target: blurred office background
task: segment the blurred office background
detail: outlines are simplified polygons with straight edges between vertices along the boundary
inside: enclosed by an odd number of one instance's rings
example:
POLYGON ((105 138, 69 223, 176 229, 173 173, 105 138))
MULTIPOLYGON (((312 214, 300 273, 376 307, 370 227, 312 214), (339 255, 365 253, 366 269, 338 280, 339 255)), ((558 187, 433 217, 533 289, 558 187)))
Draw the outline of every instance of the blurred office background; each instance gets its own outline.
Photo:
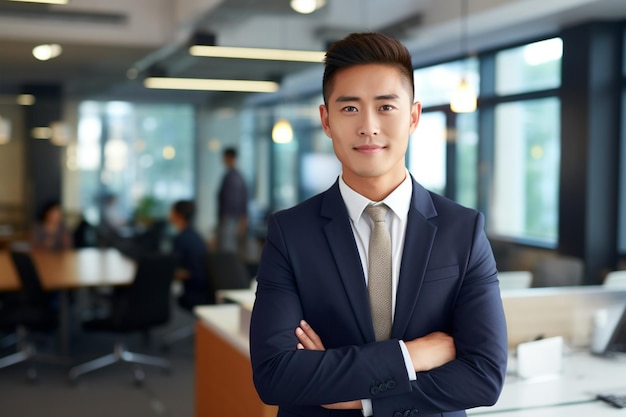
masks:
POLYGON ((198 229, 211 241, 216 227, 216 196, 223 169, 220 151, 232 145, 240 150, 239 166, 247 179, 250 192, 250 236, 262 238, 266 214, 293 205, 332 184, 339 169, 318 119, 322 65, 318 63, 191 56, 189 45, 207 45, 318 51, 352 31, 384 31, 402 40, 413 53, 417 98, 425 107, 421 124, 410 144, 407 161, 410 171, 424 186, 486 213, 488 230, 503 269, 529 268, 536 259, 556 253, 583 259, 586 283, 599 283, 607 270, 618 268, 620 255, 626 252, 625 159, 619 154, 623 143, 622 98, 626 82, 623 60, 626 4, 618 0, 585 0, 550 2, 530 0, 362 1, 352 0, 313 2, 320 8, 307 15, 295 12, 287 0, 257 1, 228 0, 218 1, 165 0, 109 1, 73 0, 61 5, 0 1, 0 171, 0 230, 6 238, 27 230, 39 205, 51 199, 59 199, 71 223, 81 216, 96 224, 102 195, 114 194, 122 215, 140 222, 164 216, 172 200, 194 197, 199 203, 198 229), (146 77, 257 80, 276 82, 276 93, 258 93, 146 88, 146 77), (472 113, 455 113, 449 109, 450 97, 462 78, 478 93, 478 108, 472 113), (272 139, 272 127, 282 118, 290 124, 293 136, 281 144, 272 139), (41 61, 33 57, 33 47, 50 44, 53 58, 41 61))
POLYGON ((381 31, 402 40, 413 54, 417 99, 423 103, 423 113, 419 128, 410 142, 406 165, 417 180, 431 190, 486 213, 488 234, 501 271, 539 271, 543 262, 553 258, 576 259, 582 268, 575 284, 601 284, 608 271, 626 268, 626 4, 623 0, 316 0, 311 14, 296 13, 288 0, 68 0, 66 5, 1 0, 0 5, 0 240, 3 246, 26 237, 39 207, 49 200, 60 200, 71 228, 82 218, 95 225, 101 221, 103 197, 114 195, 120 215, 138 227, 166 218, 171 202, 190 198, 198 202, 197 228, 209 243, 215 239, 218 189, 223 172, 222 151, 230 146, 239 150, 238 165, 247 182, 250 197, 247 263, 254 264, 263 240, 266 215, 291 206, 327 188, 336 179, 340 168, 319 123, 322 63, 252 59, 230 58, 191 55, 191 45, 324 51, 331 42, 355 31, 381 31), (223 81, 211 92, 198 79, 269 81, 270 92, 233 92, 223 81), (478 97, 475 111, 453 112, 449 103, 462 79, 478 97), (153 89, 147 80, 168 80, 186 78, 191 86, 153 89), (272 133, 279 120, 290 126, 283 136, 272 133))

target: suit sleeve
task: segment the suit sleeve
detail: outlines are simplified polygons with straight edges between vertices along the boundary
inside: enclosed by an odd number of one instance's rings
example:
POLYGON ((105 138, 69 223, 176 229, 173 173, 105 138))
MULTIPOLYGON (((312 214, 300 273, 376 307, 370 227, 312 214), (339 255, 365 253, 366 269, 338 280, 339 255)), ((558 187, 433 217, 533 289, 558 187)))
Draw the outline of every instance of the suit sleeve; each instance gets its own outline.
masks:
POLYGON ((398 411, 403 412, 416 410, 420 413, 453 411, 492 405, 497 401, 504 382, 508 353, 506 322, 503 310, 495 263, 490 246, 484 232, 484 219, 482 214, 477 214, 472 245, 467 262, 467 269, 454 306, 452 335, 455 341, 457 358, 443 366, 428 372, 417 373, 417 380, 411 382, 411 392, 400 397, 373 399, 374 415, 393 415, 398 411))
POLYGON ((251 321, 250 346, 254 383, 261 399, 267 404, 313 406, 366 398, 391 396, 412 391, 398 340, 391 340, 359 346, 347 346, 321 351, 296 350, 297 339, 294 332, 303 316, 299 293, 290 265, 289 252, 278 222, 272 215, 268 225, 268 234, 259 269, 257 293, 251 321))

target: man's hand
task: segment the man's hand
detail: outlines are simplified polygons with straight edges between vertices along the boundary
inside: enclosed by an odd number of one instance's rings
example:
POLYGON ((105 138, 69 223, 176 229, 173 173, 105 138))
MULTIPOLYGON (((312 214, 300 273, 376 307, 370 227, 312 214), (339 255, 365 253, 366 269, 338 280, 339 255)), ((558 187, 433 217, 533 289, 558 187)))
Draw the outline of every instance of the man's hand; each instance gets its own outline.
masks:
POLYGON ((302 320, 301 319, 300 326, 296 328, 295 332, 299 342, 296 347, 300 350, 312 350, 325 351, 325 348, 320 338, 312 328, 306 321, 302 320))
POLYGON ((409 352, 415 371, 418 372, 428 371, 448 363, 456 358, 456 350, 453 338, 449 335, 442 332, 434 332, 423 337, 404 342, 409 352))
MULTIPOLYGON (((296 347, 299 350, 310 350, 325 351, 325 348, 319 336, 306 321, 302 320, 299 327, 296 328, 295 333, 299 342, 296 347)), ((356 400, 352 401, 323 405, 321 406, 328 409, 360 409, 362 408, 360 400, 356 400)))

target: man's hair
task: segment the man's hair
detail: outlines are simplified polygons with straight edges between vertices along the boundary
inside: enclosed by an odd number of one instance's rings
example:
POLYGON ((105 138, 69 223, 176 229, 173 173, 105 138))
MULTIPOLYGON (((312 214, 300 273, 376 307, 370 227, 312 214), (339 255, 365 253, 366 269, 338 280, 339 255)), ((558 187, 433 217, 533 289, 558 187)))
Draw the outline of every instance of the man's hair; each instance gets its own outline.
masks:
POLYGON ((388 65, 398 69, 405 80, 410 91, 411 101, 413 101, 414 89, 413 67, 410 54, 404 45, 397 40, 380 33, 352 33, 345 38, 332 44, 325 55, 325 68, 323 78, 323 97, 326 104, 332 90, 335 75, 339 70, 359 65, 374 64, 388 65))
POLYGON ((223 156, 226 156, 231 157, 235 160, 237 156, 237 152, 235 148, 229 147, 231 148, 226 148, 223 152, 223 156))
POLYGON ((182 200, 175 202, 172 208, 173 211, 183 218, 186 222, 190 223, 192 221, 195 214, 195 203, 190 200, 182 200))

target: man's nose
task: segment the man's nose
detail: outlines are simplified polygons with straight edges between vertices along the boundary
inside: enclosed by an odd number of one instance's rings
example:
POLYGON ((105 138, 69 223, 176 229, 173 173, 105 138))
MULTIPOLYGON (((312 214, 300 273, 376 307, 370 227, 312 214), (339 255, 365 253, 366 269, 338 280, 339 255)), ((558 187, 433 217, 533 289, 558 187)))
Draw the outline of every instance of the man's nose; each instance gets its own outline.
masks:
POLYGON ((361 119, 361 123, 358 130, 358 134, 361 136, 377 136, 380 130, 377 116, 371 112, 365 111, 361 119))

